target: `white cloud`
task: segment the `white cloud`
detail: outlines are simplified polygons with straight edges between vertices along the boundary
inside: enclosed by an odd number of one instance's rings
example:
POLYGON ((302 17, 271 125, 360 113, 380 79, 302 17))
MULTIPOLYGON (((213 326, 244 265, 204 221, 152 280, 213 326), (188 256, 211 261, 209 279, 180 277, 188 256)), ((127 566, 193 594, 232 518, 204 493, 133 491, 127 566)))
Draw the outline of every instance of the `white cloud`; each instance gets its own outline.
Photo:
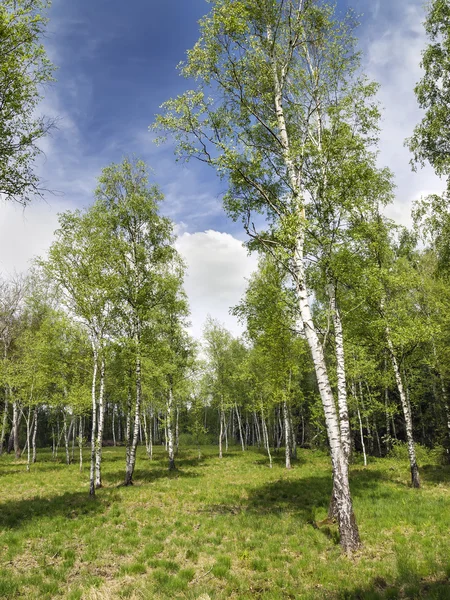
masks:
POLYGON ((42 201, 37 201, 24 209, 18 204, 2 202, 0 206, 0 273, 7 277, 16 272, 25 272, 30 266, 32 259, 37 256, 44 256, 52 241, 54 232, 58 225, 57 213, 65 210, 74 209, 73 205, 66 201, 59 199, 50 204, 42 201))
POLYGON ((410 164, 411 154, 404 144, 406 138, 411 136, 414 128, 420 121, 423 114, 418 106, 414 91, 415 86, 422 76, 420 65, 422 51, 427 43, 423 22, 425 16, 421 0, 396 0, 394 4, 390 3, 382 4, 376 14, 377 19, 371 19, 359 33, 364 54, 364 68, 369 77, 380 83, 381 87, 378 97, 384 109, 382 114, 379 164, 390 168, 394 172, 396 186, 396 200, 386 211, 389 217, 405 225, 411 225, 411 206, 414 201, 427 194, 441 192, 444 186, 430 167, 412 172, 410 164))
POLYGON ((184 233, 178 238, 176 246, 188 266, 185 284, 185 289, 189 298, 192 313, 191 318, 192 325, 191 332, 197 338, 201 337, 204 324, 208 314, 222 323, 235 335, 243 332, 236 318, 229 314, 229 308, 239 302, 245 290, 247 284, 246 280, 257 267, 257 256, 249 255, 241 242, 229 234, 216 231, 209 230, 192 234, 184 233))

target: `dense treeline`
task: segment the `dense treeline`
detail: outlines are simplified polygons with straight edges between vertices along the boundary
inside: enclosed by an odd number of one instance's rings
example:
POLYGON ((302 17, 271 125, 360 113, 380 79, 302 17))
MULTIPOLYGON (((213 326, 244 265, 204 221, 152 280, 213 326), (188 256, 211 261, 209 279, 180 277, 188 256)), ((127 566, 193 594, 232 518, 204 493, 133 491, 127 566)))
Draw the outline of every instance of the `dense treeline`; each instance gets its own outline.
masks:
MULTIPOLYGON (((417 443, 433 450, 445 462, 450 450, 449 262, 449 230, 448 193, 423 200, 414 209, 415 228, 410 231, 383 217, 383 208, 394 199, 393 173, 376 163, 380 113, 376 100, 377 85, 363 77, 351 19, 339 19, 326 1, 304 0, 277 2, 214 0, 211 12, 201 22, 201 35, 182 68, 183 75, 196 81, 196 88, 166 102, 154 127, 175 139, 177 152, 186 159, 196 158, 213 167, 228 184, 224 208, 234 220, 242 220, 251 251, 259 252, 260 264, 239 304, 231 309, 245 327, 243 338, 235 338, 216 321, 207 319, 202 343, 195 343, 187 334, 189 308, 183 285, 185 266, 174 247, 173 223, 160 214, 161 190, 149 183, 144 163, 127 159, 103 169, 90 208, 62 214, 48 257, 38 260, 31 274, 0 282, 1 394, 0 450, 27 456, 27 470, 38 457, 36 447, 49 444, 70 463, 78 455, 82 469, 83 445, 90 445, 90 494, 102 486, 102 448, 105 443, 126 446, 124 485, 133 484, 137 444, 145 444, 150 460, 154 443, 166 445, 169 469, 175 469, 178 444, 215 442, 221 459, 231 444, 260 446, 272 467, 272 454, 284 450, 287 469, 296 457, 296 446, 329 448, 334 478, 329 517, 338 519, 342 548, 352 552, 360 543, 349 486, 349 462, 406 451, 413 487, 421 487, 417 443)), ((415 93, 427 114, 409 141, 416 162, 429 161, 440 175, 448 176, 448 110, 441 92, 447 90, 448 2, 433 0, 425 26, 432 42, 422 58, 425 74, 415 93)), ((43 81, 51 77, 51 67, 44 61, 41 66, 43 81)))

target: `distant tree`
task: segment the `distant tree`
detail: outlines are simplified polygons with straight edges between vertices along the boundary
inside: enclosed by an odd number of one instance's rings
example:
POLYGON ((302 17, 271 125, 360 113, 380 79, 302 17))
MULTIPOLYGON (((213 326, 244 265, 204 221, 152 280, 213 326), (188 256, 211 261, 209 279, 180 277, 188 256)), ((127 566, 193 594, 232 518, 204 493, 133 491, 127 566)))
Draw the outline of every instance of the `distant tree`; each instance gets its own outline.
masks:
POLYGON ((42 97, 41 91, 42 86, 52 81, 55 68, 48 58, 41 42, 48 20, 44 15, 51 3, 47 0, 0 0, 0 193, 8 200, 12 200, 25 205, 35 196, 43 194, 38 175, 33 170, 36 157, 42 152, 38 144, 39 140, 44 137, 52 126, 52 121, 37 114, 36 110, 42 97))

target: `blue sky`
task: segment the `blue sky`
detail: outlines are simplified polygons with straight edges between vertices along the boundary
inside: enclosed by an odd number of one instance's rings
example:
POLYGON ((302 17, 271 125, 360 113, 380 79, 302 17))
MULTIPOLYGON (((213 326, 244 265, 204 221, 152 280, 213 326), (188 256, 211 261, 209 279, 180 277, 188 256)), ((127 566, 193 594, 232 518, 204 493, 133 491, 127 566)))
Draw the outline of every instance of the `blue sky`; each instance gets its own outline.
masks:
MULTIPOLYGON (((187 165, 176 164, 171 147, 155 147, 148 129, 162 101, 183 91, 189 84, 176 72, 176 66, 198 37, 198 20, 210 8, 205 0, 137 0, 127 3, 117 0, 53 0, 45 44, 52 60, 58 66, 57 81, 45 91, 41 112, 58 118, 58 129, 44 143, 45 158, 38 166, 48 188, 59 192, 22 212, 11 206, 3 207, 0 213, 0 270, 10 273, 15 269, 23 270, 31 256, 45 252, 57 223, 57 213, 90 203, 96 179, 103 167, 127 154, 137 154, 154 169, 154 178, 167 198, 162 210, 175 221, 180 236, 178 246, 188 265, 187 290, 191 300, 193 331, 198 336, 204 318, 208 312, 236 330, 236 323, 228 314, 228 307, 238 302, 245 287, 245 279, 255 267, 256 258, 247 256, 240 243, 245 238, 239 224, 233 223, 223 214, 220 197, 225 185, 205 166, 194 162, 187 165)), ((419 61, 424 42, 422 0, 340 0, 339 9, 354 8, 361 17, 362 24, 358 31, 366 73, 381 84, 379 99, 385 108, 380 149, 380 163, 388 165, 396 175, 398 199, 388 210, 389 216, 408 224, 411 202, 424 194, 439 190, 441 186, 429 169, 412 175, 408 162, 410 157, 402 143, 420 117, 412 89, 420 76, 419 61)))

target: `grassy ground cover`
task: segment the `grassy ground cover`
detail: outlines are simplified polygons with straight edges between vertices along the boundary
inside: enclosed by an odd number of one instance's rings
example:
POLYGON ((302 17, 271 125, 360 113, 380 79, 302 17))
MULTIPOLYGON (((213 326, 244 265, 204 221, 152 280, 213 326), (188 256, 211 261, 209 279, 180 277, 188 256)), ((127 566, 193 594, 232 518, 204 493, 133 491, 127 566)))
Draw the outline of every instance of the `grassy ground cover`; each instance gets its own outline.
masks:
POLYGON ((76 466, 53 461, 50 454, 40 450, 39 462, 27 474, 24 463, 7 456, 0 457, 0 597, 36 599, 156 599, 183 598, 195 600, 244 599, 370 599, 421 598, 450 599, 450 468, 429 464, 422 467, 423 490, 409 489, 407 463, 388 459, 372 460, 368 467, 352 466, 352 490, 364 548, 350 559, 340 553, 336 525, 315 525, 325 518, 331 487, 329 458, 321 452, 301 451, 292 471, 285 471, 281 454, 275 461, 274 468, 269 470, 265 457, 256 451, 234 449, 220 461, 215 448, 202 449, 203 458, 198 461, 196 449, 180 450, 177 473, 168 473, 163 448, 157 448, 155 460, 149 462, 140 448, 134 487, 120 487, 124 469, 124 448, 104 448, 104 487, 93 501, 88 496, 88 468, 81 475, 76 466))

